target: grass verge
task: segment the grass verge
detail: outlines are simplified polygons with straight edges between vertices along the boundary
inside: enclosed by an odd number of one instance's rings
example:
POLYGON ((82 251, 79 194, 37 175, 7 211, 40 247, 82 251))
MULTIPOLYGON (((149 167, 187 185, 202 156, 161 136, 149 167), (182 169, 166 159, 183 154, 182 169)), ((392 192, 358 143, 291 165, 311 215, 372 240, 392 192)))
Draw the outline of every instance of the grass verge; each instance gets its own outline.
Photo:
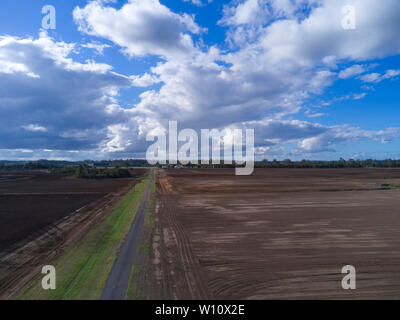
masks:
POLYGON ((400 185, 386 184, 381 184, 381 188, 385 189, 386 190, 400 190, 400 185))
POLYGON ((126 298, 128 300, 142 300, 146 299, 146 290, 144 287, 148 263, 150 259, 150 255, 151 235, 155 225, 156 194, 156 181, 157 171, 155 168, 149 203, 146 212, 139 246, 138 248, 137 257, 131 273, 126 298))
POLYGON ((94 225, 86 235, 75 244, 68 248, 66 252, 53 263, 56 269, 57 275, 57 286, 56 290, 43 290, 41 284, 42 275, 38 276, 22 293, 18 298, 25 300, 40 300, 44 299, 53 300, 84 300, 99 299, 115 260, 119 249, 125 237, 131 226, 141 202, 144 197, 149 180, 149 174, 117 203, 110 212, 94 225))

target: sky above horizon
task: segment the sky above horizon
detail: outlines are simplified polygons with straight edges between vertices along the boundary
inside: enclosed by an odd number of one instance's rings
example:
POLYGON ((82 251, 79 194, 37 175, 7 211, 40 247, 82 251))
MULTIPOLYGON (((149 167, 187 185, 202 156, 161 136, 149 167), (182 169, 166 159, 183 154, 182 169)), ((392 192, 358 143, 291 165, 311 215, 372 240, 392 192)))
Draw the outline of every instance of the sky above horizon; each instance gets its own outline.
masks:
POLYGON ((125 0, 70 1, 58 0, 1 0, 0 6, 0 159, 8 160, 55 159, 75 160, 94 159, 143 158, 147 149, 146 134, 162 132, 171 120, 178 121, 179 129, 250 128, 255 129, 256 159, 330 160, 342 158, 367 159, 400 158, 400 36, 400 0, 348 0, 125 0), (47 30, 42 27, 42 7, 51 4, 56 10, 56 28, 47 30), (347 4, 354 8, 355 28, 343 28, 343 22, 347 15, 342 10, 347 4))

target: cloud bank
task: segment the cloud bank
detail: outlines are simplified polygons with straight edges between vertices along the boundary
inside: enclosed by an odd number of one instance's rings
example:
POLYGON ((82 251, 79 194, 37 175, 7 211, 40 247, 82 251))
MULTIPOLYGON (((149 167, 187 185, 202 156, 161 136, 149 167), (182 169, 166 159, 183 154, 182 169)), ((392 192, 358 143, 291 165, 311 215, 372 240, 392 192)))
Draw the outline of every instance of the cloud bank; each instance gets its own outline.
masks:
MULTIPOLYGON (((96 44, 98 40, 110 40, 133 63, 137 58, 149 56, 159 58, 157 62, 141 75, 124 75, 115 73, 112 66, 91 61, 80 63, 71 58, 75 45, 54 41, 43 33, 37 40, 3 37, 0 41, 0 79, 1 87, 0 110, 3 122, 1 149, 98 150, 101 154, 132 156, 142 154, 146 148, 145 137, 147 133, 166 129, 169 120, 177 120, 182 128, 194 128, 255 127, 258 151, 265 156, 274 148, 288 154, 303 155, 322 152, 335 152, 337 146, 364 140, 386 143, 399 136, 399 129, 366 130, 343 123, 328 125, 294 119, 302 112, 315 119, 324 115, 320 112, 309 112, 308 100, 320 96, 337 81, 348 81, 355 79, 371 84, 396 78, 400 72, 390 69, 383 74, 372 72, 371 61, 400 54, 400 39, 396 33, 400 28, 400 1, 390 0, 380 3, 373 0, 333 0, 297 1, 281 0, 267 1, 257 0, 233 1, 225 6, 217 27, 226 28, 226 43, 230 49, 220 45, 203 44, 202 36, 210 31, 197 23, 195 16, 184 13, 175 13, 157 0, 130 0, 118 9, 103 1, 93 1, 73 11, 73 18, 82 34, 93 38, 93 42, 85 46, 103 54, 104 47, 96 44), (134 87, 146 88, 140 95, 138 103, 130 110, 118 104, 119 90, 134 87), (343 30, 342 25, 342 6, 351 4, 357 9, 357 26, 356 30, 343 30), (282 151, 282 146, 288 143, 295 144, 291 150, 282 151)), ((353 93, 352 99, 361 100, 367 93, 353 93)))

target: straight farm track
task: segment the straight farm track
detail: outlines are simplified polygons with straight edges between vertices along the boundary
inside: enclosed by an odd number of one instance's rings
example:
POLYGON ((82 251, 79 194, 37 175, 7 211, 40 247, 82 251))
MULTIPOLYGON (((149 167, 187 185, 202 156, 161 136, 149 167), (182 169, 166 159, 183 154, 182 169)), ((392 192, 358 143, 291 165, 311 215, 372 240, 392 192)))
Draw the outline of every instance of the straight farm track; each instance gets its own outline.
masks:
POLYGON ((400 298, 400 192, 400 169, 259 169, 251 176, 235 176, 232 169, 171 169, 158 171, 158 201, 155 217, 155 227, 152 239, 150 283, 150 298, 155 299, 395 299, 400 298), (343 290, 341 284, 344 275, 341 271, 344 265, 354 265, 357 273, 357 290, 343 290))
POLYGON ((149 180, 143 199, 139 207, 129 231, 126 236, 119 250, 118 254, 103 290, 101 298, 104 300, 124 300, 127 294, 132 269, 139 244, 142 226, 144 222, 154 177, 154 169, 152 169, 149 180))

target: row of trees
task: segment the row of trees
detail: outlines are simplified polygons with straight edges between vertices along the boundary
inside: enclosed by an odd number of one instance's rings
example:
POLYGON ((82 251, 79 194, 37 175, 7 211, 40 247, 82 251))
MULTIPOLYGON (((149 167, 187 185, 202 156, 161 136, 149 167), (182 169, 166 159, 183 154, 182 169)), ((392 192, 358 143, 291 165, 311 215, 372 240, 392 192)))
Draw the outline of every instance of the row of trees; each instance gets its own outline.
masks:
POLYGON ((118 178, 127 178, 131 177, 131 173, 128 169, 118 168, 91 168, 81 165, 76 168, 75 173, 74 175, 79 178, 92 179, 97 179, 118 178))
POLYGON ((94 161, 90 160, 70 162, 68 161, 55 161, 42 159, 37 161, 0 161, 0 170, 59 170, 63 168, 72 167, 82 166, 98 168, 110 168, 133 167, 149 167, 149 163, 145 160, 138 159, 124 160, 114 160, 94 161))
MULTIPOLYGON (((313 161, 309 160, 295 161, 288 159, 280 161, 276 160, 268 161, 269 160, 257 161, 254 163, 255 168, 400 168, 400 160, 394 160, 390 159, 384 160, 375 160, 371 159, 367 160, 356 160, 352 159, 346 160, 342 158, 336 161, 313 161)), ((222 161, 221 164, 207 164, 205 165, 201 164, 175 165, 159 165, 159 167, 187 167, 214 168, 234 168, 237 166, 234 161, 233 164, 224 164, 222 161)))
MULTIPOLYGON (((75 162, 42 160, 26 162, 16 162, 6 161, 0 162, 0 170, 48 170, 52 172, 65 173, 74 173, 78 169, 81 171, 85 171, 79 168, 84 168, 88 173, 88 175, 97 175, 101 176, 109 174, 119 174, 124 175, 123 171, 113 170, 115 169, 137 167, 151 167, 146 160, 134 159, 130 160, 91 161, 90 160, 75 162)), ((365 160, 356 160, 352 159, 346 160, 342 158, 336 161, 312 161, 308 160, 296 161, 292 161, 288 159, 282 161, 274 160, 270 161, 266 160, 255 162, 255 168, 400 168, 400 160, 387 159, 385 160, 375 160, 371 159, 365 160)), ((190 164, 186 166, 179 165, 182 167, 227 168, 233 168, 236 164, 226 164, 222 163, 218 165, 194 165, 190 164)), ((160 168, 166 165, 159 164, 160 168)))
POLYGON ((256 162, 255 165, 256 168, 317 168, 400 168, 400 160, 394 160, 390 159, 384 160, 375 160, 371 159, 365 160, 356 160, 352 159, 346 160, 341 158, 340 160, 336 161, 312 161, 308 160, 296 161, 295 162, 288 159, 281 161, 274 160, 272 161, 264 160, 260 162, 256 162))

